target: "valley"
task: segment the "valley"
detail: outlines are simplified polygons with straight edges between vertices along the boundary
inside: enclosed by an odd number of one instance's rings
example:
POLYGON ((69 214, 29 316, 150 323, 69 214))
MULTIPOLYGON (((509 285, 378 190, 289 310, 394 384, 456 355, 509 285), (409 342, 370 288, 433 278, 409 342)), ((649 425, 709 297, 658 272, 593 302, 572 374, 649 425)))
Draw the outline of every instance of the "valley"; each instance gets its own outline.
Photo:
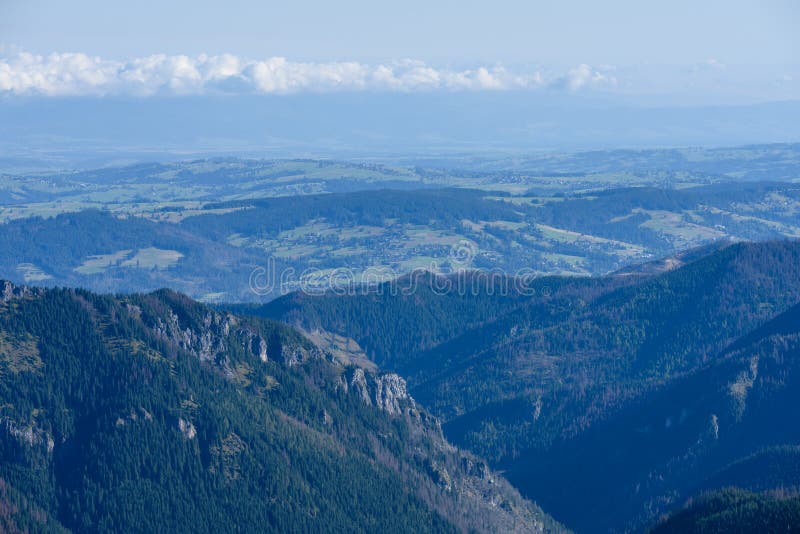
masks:
MULTIPOLYGON (((84 531, 98 525, 130 529, 145 510, 172 510, 175 530, 199 517, 210 532, 234 521, 248 528, 267 523, 277 531, 304 530, 324 521, 334 530, 581 532, 676 531, 710 520, 724 530, 728 510, 756 503, 782 522, 796 513, 798 424, 796 405, 800 291, 800 187, 796 144, 725 149, 616 151, 564 155, 354 163, 307 160, 210 160, 140 165, 56 174, 2 176, 0 278, 5 279, 0 316, 0 497, 15 513, 0 517, 6 530, 84 531)), ((163 527, 163 516, 144 526, 163 527)))
POLYGON ((750 241, 800 237, 800 189, 792 165, 799 156, 795 144, 721 150, 604 152, 524 159, 502 159, 469 163, 486 172, 442 166, 468 163, 424 160, 428 167, 322 161, 266 161, 225 159, 166 164, 152 164, 66 173, 1 177, 0 242, 7 253, 0 260, 0 276, 16 282, 86 287, 98 291, 147 291, 167 286, 208 302, 263 302, 297 289, 330 289, 333 285, 390 280, 419 268, 443 274, 464 269, 481 269, 528 276, 551 275, 598 276, 717 241, 750 241), (253 290, 252 276, 265 269, 278 282, 253 290))
POLYGON ((581 532, 641 530, 697 492, 734 485, 757 490, 796 487, 799 482, 785 471, 788 479, 769 479, 781 471, 769 462, 745 467, 744 459, 764 451, 797 443, 795 411, 782 408, 793 405, 798 391, 795 367, 797 356, 800 248, 796 241, 733 245, 696 252, 683 266, 658 274, 621 274, 598 278, 545 277, 535 281, 539 288, 533 296, 497 297, 485 286, 471 295, 442 295, 426 289, 407 296, 378 292, 349 296, 292 294, 249 312, 283 320, 307 330, 328 331, 353 338, 378 365, 408 377, 410 393, 442 420, 446 437, 486 458, 528 497, 535 500, 567 526, 581 532))

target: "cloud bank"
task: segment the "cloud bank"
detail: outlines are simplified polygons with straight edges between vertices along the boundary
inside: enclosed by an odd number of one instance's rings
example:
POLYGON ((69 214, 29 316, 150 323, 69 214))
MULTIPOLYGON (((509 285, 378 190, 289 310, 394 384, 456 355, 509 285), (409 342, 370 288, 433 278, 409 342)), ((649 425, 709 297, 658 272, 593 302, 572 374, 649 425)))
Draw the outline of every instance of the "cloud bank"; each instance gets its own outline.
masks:
POLYGON ((281 57, 274 57, 262 60, 251 60, 227 54, 190 56, 161 54, 121 61, 91 56, 81 53, 58 53, 39 55, 19 51, 9 54, 0 53, 0 94, 22 96, 99 96, 122 95, 136 96, 226 94, 285 94, 306 92, 357 91, 394 91, 398 92, 516 90, 547 88, 576 91, 592 88, 613 88, 617 82, 610 68, 597 69, 584 64, 558 75, 545 75, 538 71, 525 73, 512 72, 500 66, 456 70, 434 67, 420 61, 406 60, 376 65, 370 65, 357 62, 293 62, 281 57))

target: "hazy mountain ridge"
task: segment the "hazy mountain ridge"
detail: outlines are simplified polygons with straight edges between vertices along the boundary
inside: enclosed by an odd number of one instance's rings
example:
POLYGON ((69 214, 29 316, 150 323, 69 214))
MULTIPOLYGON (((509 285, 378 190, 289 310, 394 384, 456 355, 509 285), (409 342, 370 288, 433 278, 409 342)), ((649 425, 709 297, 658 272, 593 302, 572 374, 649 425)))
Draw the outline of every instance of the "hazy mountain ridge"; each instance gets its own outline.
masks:
POLYGON ((669 106, 552 94, 533 97, 526 91, 387 94, 345 92, 319 95, 241 96, 235 99, 218 96, 180 98, 6 99, 0 102, 6 167, 43 167, 104 166, 110 162, 173 159, 188 154, 261 156, 265 153, 288 157, 309 154, 319 157, 356 158, 381 156, 390 159, 407 159, 407 153, 443 158, 495 151, 526 155, 531 149, 552 151, 630 148, 746 145, 797 140, 800 105, 796 100, 739 105, 669 106), (110 131, 108 123, 119 126, 110 131))

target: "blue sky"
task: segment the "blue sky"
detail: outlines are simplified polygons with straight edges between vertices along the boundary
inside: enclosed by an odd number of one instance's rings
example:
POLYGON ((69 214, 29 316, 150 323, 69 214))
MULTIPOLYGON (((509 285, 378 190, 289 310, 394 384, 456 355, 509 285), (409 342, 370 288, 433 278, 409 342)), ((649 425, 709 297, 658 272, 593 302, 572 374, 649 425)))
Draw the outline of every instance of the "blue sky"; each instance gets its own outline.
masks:
POLYGON ((354 60, 372 62, 411 58, 432 62, 541 62, 565 66, 583 63, 633 64, 637 63, 692 64, 712 58, 727 64, 787 64, 795 62, 800 45, 800 3, 790 0, 706 0, 702 1, 590 0, 529 1, 413 0, 384 2, 373 0, 250 2, 231 0, 220 2, 196 1, 35 0, 1 0, 0 5, 0 40, 39 53, 74 51, 117 58, 157 54, 233 54, 254 57, 284 56, 299 61, 327 61, 354 60))
POLYGON ((800 31, 800 3, 791 0, 725 1, 509 1, 478 2, 466 0, 383 2, 361 0, 269 2, 108 1, 0 0, 0 94, 86 95, 133 94, 273 93, 369 90, 385 91, 522 89, 626 95, 673 100, 748 102, 800 98, 800 31))

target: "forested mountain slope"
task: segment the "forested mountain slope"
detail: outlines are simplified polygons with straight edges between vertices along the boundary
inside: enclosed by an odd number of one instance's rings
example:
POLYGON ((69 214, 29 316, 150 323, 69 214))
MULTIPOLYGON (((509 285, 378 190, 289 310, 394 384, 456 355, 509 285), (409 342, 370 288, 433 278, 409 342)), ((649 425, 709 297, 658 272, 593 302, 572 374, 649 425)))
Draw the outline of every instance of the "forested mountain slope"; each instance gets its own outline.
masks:
POLYGON ((123 297, 102 296, 79 290, 26 288, 5 283, 0 288, 0 519, 3 530, 145 531, 303 531, 324 529, 331 531, 541 531, 561 528, 534 505, 524 500, 482 461, 447 444, 436 421, 408 396, 402 378, 342 365, 292 329, 273 322, 217 312, 169 290, 123 297))
POLYGON ((550 505, 558 516, 573 515, 572 525, 582 530, 599 524, 638 526, 644 524, 656 514, 702 491, 734 486, 756 491, 797 488, 800 484, 797 447, 800 443, 800 414, 795 408, 800 400, 800 307, 795 306, 765 326, 774 333, 773 327, 794 320, 794 331, 765 335, 731 350, 725 349, 695 371, 673 379, 628 402, 582 433, 538 454, 522 455, 507 471, 517 485, 530 495, 542 495, 542 505, 550 505), (582 509, 590 514, 591 522, 572 513, 575 503, 582 503, 582 509), (553 487, 562 487, 560 495, 553 487))
POLYGON ((0 275, 31 284, 87 287, 97 291, 136 291, 165 287, 198 296, 214 291, 225 292, 234 298, 243 299, 253 295, 247 284, 251 271, 264 264, 263 255, 195 235, 175 224, 161 223, 138 217, 121 218, 108 212, 96 210, 85 210, 78 213, 66 213, 53 218, 34 218, 9 222, 0 226, 0 275))
MULTIPOLYGON (((769 333, 784 333, 795 324, 789 315, 776 317, 800 301, 800 242, 784 241, 764 243, 740 243, 707 253, 681 267, 656 275, 623 274, 591 279, 545 278, 536 281, 534 295, 507 301, 486 316, 470 316, 470 304, 461 306, 451 321, 461 325, 420 351, 413 348, 429 336, 428 321, 412 322, 417 313, 407 306, 410 317, 380 317, 390 339, 406 339, 394 345, 390 368, 407 375, 414 398, 444 419, 447 437, 490 459, 525 493, 538 501, 573 528, 593 530, 642 526, 701 486, 718 469, 767 447, 800 444, 800 438, 777 429, 796 427, 794 421, 779 422, 775 417, 795 417, 795 411, 784 409, 794 404, 792 345, 774 348, 782 355, 763 359, 760 369, 763 386, 749 384, 754 342, 769 333), (742 439, 752 431, 760 440, 742 439), (751 393, 740 406, 741 391, 751 393), (753 400, 763 394, 763 406, 753 400)), ((365 334, 376 311, 368 304, 353 304, 352 299, 368 301, 373 297, 320 297, 295 295, 266 307, 260 312, 290 319, 310 308, 320 327, 355 338, 372 357, 387 359, 385 349, 365 334)), ((436 309, 448 298, 421 292, 415 304, 419 310, 436 309)), ((492 298, 482 293, 468 298, 491 302, 492 298)), ((794 334, 785 334, 779 342, 788 344, 794 334)))
POLYGON ((690 534, 719 534, 765 532, 795 532, 800 521, 800 497, 791 497, 756 494, 732 488, 701 496, 687 504, 685 508, 675 513, 651 530, 651 534, 667 534, 671 533, 690 534))
POLYGON ((461 277, 438 277, 428 272, 418 271, 391 282, 384 283, 373 289, 365 288, 342 294, 331 292, 314 295, 295 292, 259 307, 251 306, 233 307, 244 312, 282 320, 307 330, 323 329, 348 335, 358 340, 376 364, 402 368, 407 360, 422 351, 427 350, 514 309, 529 300, 522 284, 517 285, 512 278, 496 274, 466 273, 461 277), (437 288, 437 281, 443 282, 441 288, 437 288))

